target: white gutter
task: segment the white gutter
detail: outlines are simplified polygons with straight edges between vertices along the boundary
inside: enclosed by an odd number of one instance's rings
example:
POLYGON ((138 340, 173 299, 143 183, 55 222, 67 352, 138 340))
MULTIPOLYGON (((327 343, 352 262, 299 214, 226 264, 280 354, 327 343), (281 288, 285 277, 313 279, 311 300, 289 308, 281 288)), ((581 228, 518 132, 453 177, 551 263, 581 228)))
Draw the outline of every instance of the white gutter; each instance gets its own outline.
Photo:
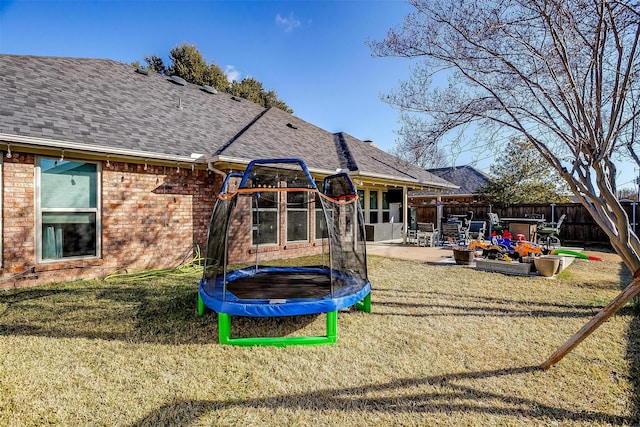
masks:
MULTIPOLYGON (((211 165, 218 162, 230 163, 242 165, 247 166, 251 161, 244 158, 240 158, 225 156, 215 156, 207 159, 211 169, 211 165)), ((328 170, 313 168, 308 168, 309 172, 313 174, 326 175, 328 176, 336 174, 336 170, 328 170)))
MULTIPOLYGON (((457 189, 460 187, 453 184, 448 184, 423 182, 413 179, 404 179, 387 175, 371 173, 362 173, 358 170, 354 171, 346 171, 352 179, 356 177, 369 180, 374 179, 403 183, 400 185, 409 185, 417 187, 433 187, 438 190, 445 189, 457 189)), ((244 158, 240 158, 227 156, 222 156, 218 155, 207 159, 210 168, 213 172, 212 164, 219 162, 232 163, 242 165, 248 165, 250 161, 244 158)), ((329 176, 335 174, 337 170, 329 170, 312 168, 308 168, 309 172, 313 174, 317 174, 329 176)))
MULTIPOLYGON (((164 154, 137 150, 107 147, 43 138, 37 138, 10 134, 0 133, 0 141, 13 144, 18 144, 29 147, 39 147, 51 149, 61 149, 90 154, 97 154, 127 157, 141 159, 160 160, 183 163, 204 164, 204 156, 194 153, 188 156, 164 154)), ((21 145, 16 145, 17 148, 21 145)))
POLYGON ((447 188, 448 189, 457 189, 461 187, 453 184, 449 184, 429 182, 425 182, 419 181, 415 179, 406 179, 394 177, 387 175, 372 173, 363 173, 359 171, 350 172, 350 176, 354 177, 358 177, 362 179, 377 179, 391 181, 395 181, 410 184, 414 186, 430 186, 439 189, 447 188))

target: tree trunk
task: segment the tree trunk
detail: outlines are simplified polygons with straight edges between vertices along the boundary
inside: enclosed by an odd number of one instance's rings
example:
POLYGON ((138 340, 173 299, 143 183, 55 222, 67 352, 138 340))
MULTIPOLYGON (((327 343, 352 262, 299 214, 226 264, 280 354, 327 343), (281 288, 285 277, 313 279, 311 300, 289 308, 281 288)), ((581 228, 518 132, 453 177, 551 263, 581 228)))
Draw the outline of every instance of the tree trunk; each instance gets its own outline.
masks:
MULTIPOLYGON (((640 293, 640 278, 636 278, 623 291, 572 337, 568 340, 559 348, 544 362, 540 366, 542 369, 547 370, 557 363, 567 354, 608 319, 620 309, 631 299, 640 293)), ((633 275, 636 276, 640 275, 640 270, 633 275)))

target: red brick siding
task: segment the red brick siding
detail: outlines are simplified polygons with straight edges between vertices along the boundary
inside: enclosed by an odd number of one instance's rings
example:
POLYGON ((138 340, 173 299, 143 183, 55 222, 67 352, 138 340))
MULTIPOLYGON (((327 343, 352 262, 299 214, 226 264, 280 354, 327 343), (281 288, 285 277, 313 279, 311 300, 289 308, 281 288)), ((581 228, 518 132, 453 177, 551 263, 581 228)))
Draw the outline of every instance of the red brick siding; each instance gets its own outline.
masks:
MULTIPOLYGON (((287 243, 286 238, 286 193, 280 193, 279 232, 278 244, 270 245, 261 245, 258 250, 258 262, 286 258, 290 258, 318 254, 322 252, 321 242, 314 240, 315 228, 315 213, 313 204, 310 204, 309 215, 309 238, 307 242, 287 243)), ((251 246, 251 211, 250 207, 251 199, 247 197, 239 197, 236 207, 233 213, 229 230, 228 245, 229 263, 237 263, 256 262, 255 246, 251 246)))
MULTIPOLYGON (((3 166, 3 266, 0 276, 0 288, 41 284, 50 282, 103 277, 119 269, 136 270, 173 267, 192 255, 194 242, 203 250, 206 246, 208 225, 217 193, 222 183, 219 175, 203 170, 150 165, 144 171, 144 165, 111 161, 109 167, 103 161, 101 177, 101 256, 97 259, 36 263, 35 232, 36 228, 35 195, 35 155, 14 152, 12 159, 5 159, 3 166)), ((302 256, 321 253, 322 248, 319 240, 314 240, 315 224, 315 212, 311 203, 309 213, 309 242, 286 243, 286 213, 283 206, 280 211, 279 245, 264 245, 259 248, 258 261, 302 256)), ((228 246, 230 263, 255 262, 255 249, 251 244, 251 218, 248 198, 240 198, 233 217, 228 246)))
POLYGON ((34 264, 35 236, 34 227, 35 223, 34 172, 34 155, 22 154, 14 152, 11 159, 5 158, 3 162, 2 202, 3 216, 2 220, 3 254, 3 276, 27 273, 34 264))
POLYGON ((5 159, 3 171, 3 268, 0 277, 0 287, 20 286, 75 279, 102 277, 120 268, 135 270, 175 266, 192 253, 194 242, 203 248, 205 244, 208 222, 215 199, 215 195, 221 184, 219 176, 204 170, 181 169, 177 172, 175 167, 149 166, 145 172, 143 165, 118 162, 110 162, 110 168, 103 162, 101 179, 102 256, 98 259, 52 262, 36 264, 35 243, 35 156, 15 153, 11 159, 5 159))

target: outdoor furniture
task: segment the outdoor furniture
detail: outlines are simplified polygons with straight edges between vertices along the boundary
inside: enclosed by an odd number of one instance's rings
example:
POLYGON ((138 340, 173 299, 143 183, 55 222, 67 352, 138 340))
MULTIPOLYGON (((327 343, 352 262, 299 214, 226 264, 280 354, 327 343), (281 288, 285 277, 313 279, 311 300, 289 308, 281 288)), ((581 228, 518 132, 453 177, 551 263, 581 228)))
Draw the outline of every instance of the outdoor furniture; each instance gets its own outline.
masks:
POLYGON ((410 244, 417 243, 417 225, 416 223, 412 221, 406 234, 407 242, 408 243, 410 244))
POLYGON ((489 220, 489 235, 491 235, 493 231, 495 231, 499 234, 501 233, 503 229, 500 224, 500 220, 498 214, 492 212, 488 212, 487 216, 489 220))
POLYGON ((544 220, 544 215, 539 213, 530 213, 524 215, 525 218, 536 219, 540 219, 544 220))
POLYGON ((423 246, 434 247, 438 239, 438 229, 434 227, 434 223, 418 223, 416 242, 416 246, 423 246))
POLYGON ((468 230, 468 239, 482 240, 485 238, 486 230, 486 221, 471 221, 468 230))
POLYGON ((452 242, 450 243, 456 244, 461 241, 466 241, 466 235, 462 231, 461 223, 457 222, 453 223, 443 223, 440 231, 442 244, 452 242))
POLYGON ((566 214, 563 214, 555 225, 555 227, 553 223, 542 226, 537 230, 538 238, 538 243, 545 245, 548 250, 552 246, 561 246, 561 242, 559 238, 560 227, 566 218, 566 214))

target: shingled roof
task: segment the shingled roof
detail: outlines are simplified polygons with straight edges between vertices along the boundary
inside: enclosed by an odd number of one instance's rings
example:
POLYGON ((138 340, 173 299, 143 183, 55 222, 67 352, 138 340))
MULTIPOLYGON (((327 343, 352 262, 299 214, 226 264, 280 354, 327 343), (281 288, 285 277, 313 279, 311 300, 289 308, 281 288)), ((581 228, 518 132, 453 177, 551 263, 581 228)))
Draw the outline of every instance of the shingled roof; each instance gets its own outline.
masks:
POLYGON ((471 195, 475 193, 475 192, 486 185, 490 179, 490 176, 483 172, 469 165, 468 165, 429 169, 427 171, 440 177, 460 187, 448 194, 471 195))
POLYGON ((330 133, 288 113, 274 108, 267 109, 239 98, 155 73, 142 73, 130 65, 107 59, 99 59, 0 55, 0 140, 32 147, 72 149, 78 151, 180 161, 194 161, 193 153, 203 155, 198 161, 245 163, 256 158, 300 157, 314 170, 330 172, 340 168, 355 175, 405 184, 433 188, 456 188, 446 180, 400 160, 367 143, 343 133, 330 133))
MULTIPOLYGON (((439 168, 427 169, 428 172, 448 181, 460 187, 446 192, 447 195, 472 196, 478 190, 486 185, 490 179, 489 175, 469 165, 458 166, 439 168)), ((410 197, 433 196, 436 194, 431 191, 415 191, 410 193, 410 197)))

